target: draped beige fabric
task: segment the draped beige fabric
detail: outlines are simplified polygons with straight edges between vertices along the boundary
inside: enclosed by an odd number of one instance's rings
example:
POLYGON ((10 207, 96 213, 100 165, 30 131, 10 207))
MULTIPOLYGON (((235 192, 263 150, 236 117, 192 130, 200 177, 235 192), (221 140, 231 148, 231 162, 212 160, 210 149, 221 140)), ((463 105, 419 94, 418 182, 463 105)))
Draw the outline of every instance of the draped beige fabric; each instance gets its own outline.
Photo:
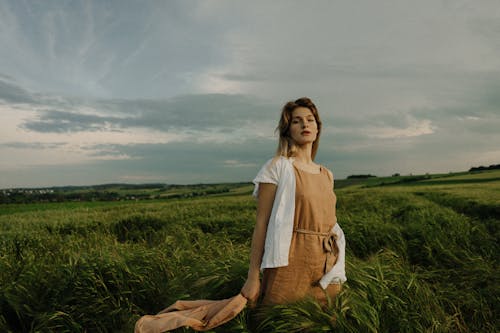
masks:
POLYGON ((164 332, 185 326, 188 326, 198 331, 205 331, 221 325, 232 319, 244 309, 247 303, 247 299, 241 293, 228 299, 218 300, 195 300, 191 301, 185 300, 177 300, 174 304, 154 315, 146 315, 142 317, 136 322, 134 333, 157 333, 164 332))

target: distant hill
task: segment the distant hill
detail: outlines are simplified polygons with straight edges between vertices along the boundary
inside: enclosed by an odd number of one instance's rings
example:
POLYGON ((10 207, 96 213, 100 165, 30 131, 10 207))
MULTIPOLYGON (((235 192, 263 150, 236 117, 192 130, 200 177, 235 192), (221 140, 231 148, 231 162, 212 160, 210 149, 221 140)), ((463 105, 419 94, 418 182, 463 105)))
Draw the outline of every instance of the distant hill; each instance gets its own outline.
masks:
POLYGON ((385 186, 408 185, 424 185, 452 183, 481 182, 500 180, 500 173, 497 168, 482 169, 480 170, 476 168, 474 171, 453 172, 442 174, 434 174, 410 175, 402 176, 398 174, 386 177, 371 177, 365 178, 359 177, 355 178, 339 179, 335 179, 335 188, 338 189, 352 186, 363 187, 385 186))
MULTIPOLYGON (((17 188, 0 190, 0 204, 19 203, 79 201, 102 201, 145 200, 186 198, 202 196, 241 195, 251 194, 253 190, 253 184, 249 182, 237 182, 239 183, 191 184, 186 185, 157 183, 136 184, 114 183, 80 186, 58 186, 43 188, 17 188)), ((474 167, 467 171, 442 174, 402 175, 396 173, 391 176, 383 177, 368 174, 364 175, 351 175, 344 179, 335 179, 335 189, 350 187, 398 186, 405 185, 409 186, 454 183, 484 182, 500 180, 500 164, 487 166, 474 167)))
POLYGON ((188 185, 166 184, 108 184, 85 186, 63 186, 43 188, 24 188, 6 189, 0 190, 0 204, 19 203, 52 202, 85 201, 105 201, 146 200, 184 198, 203 196, 227 193, 234 190, 248 185, 248 183, 197 184, 188 185))

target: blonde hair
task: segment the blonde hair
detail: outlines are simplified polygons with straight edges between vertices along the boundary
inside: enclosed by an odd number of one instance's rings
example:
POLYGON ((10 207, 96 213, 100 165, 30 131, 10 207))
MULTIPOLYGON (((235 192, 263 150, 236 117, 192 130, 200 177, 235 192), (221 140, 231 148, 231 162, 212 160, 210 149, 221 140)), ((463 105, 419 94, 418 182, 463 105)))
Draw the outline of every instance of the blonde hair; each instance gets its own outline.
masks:
POLYGON ((303 97, 293 101, 289 101, 283 106, 279 123, 275 130, 275 133, 279 131, 279 141, 274 160, 282 156, 288 158, 296 155, 297 147, 289 132, 293 111, 299 107, 304 107, 310 110, 315 118, 318 131, 316 139, 313 143, 311 153, 312 160, 314 160, 319 145, 322 123, 320 119, 318 111, 314 103, 307 97, 303 97))

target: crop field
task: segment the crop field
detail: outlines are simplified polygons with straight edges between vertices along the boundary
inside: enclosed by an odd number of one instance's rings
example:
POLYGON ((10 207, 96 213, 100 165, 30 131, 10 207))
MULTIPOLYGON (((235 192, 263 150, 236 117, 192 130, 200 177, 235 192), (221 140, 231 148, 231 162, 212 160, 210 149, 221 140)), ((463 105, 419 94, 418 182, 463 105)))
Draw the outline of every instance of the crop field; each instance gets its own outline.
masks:
MULTIPOLYGON (((180 299, 220 299, 234 296, 242 288, 247 273, 251 238, 255 221, 256 202, 251 195, 254 186, 243 184, 226 192, 184 198, 168 197, 145 201, 81 202, 55 202, 0 205, 0 332, 133 332, 135 321, 145 314, 154 314, 180 299)), ((337 198, 337 217, 347 239, 346 270, 348 279, 338 297, 325 310, 311 300, 269 308, 246 309, 231 321, 217 328, 214 332, 500 332, 500 170, 435 176, 407 181, 400 177, 344 183, 338 181, 337 198)), ((192 332, 186 328, 179 328, 176 332, 192 332)))

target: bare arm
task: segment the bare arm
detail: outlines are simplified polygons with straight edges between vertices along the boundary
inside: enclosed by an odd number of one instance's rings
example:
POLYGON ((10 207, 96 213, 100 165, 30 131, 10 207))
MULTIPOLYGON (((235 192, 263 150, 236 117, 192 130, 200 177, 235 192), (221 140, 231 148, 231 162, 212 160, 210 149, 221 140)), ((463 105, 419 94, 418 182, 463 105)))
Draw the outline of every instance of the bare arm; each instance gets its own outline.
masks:
POLYGON ((260 289, 259 271, 262 260, 267 229, 274 201, 277 188, 277 185, 269 183, 260 183, 259 188, 256 223, 253 234, 251 245, 250 262, 248 274, 248 277, 241 291, 241 292, 251 303, 255 302, 258 297, 260 289))
POLYGON ((259 272, 264 250, 264 244, 268 225, 273 205, 277 187, 275 184, 267 183, 260 183, 259 188, 258 202, 256 222, 251 244, 250 265, 248 274, 248 278, 259 278, 259 272))

